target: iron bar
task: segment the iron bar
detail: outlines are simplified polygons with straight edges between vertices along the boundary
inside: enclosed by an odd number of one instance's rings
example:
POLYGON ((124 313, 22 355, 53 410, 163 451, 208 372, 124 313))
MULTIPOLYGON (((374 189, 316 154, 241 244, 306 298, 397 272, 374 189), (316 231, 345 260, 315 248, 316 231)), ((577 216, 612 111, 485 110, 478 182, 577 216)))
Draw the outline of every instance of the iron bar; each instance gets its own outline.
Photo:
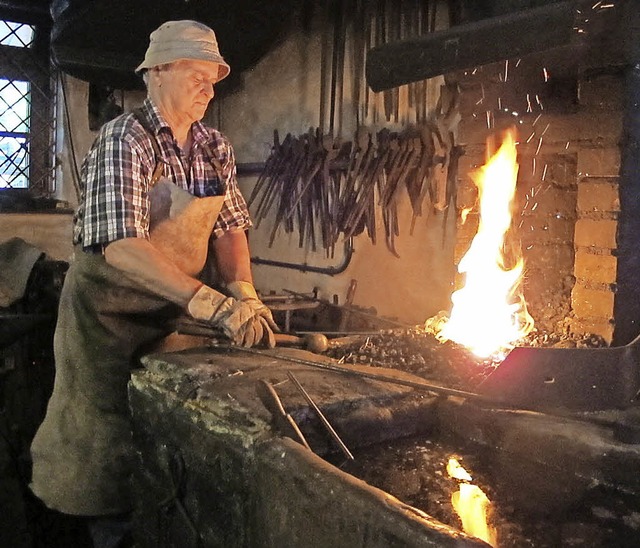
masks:
POLYGON ((351 460, 354 460, 354 457, 330 423, 318 406, 301 384, 291 371, 287 371, 287 375, 294 385, 300 392, 308 403, 313 409, 331 436, 336 442, 345 455, 351 460))

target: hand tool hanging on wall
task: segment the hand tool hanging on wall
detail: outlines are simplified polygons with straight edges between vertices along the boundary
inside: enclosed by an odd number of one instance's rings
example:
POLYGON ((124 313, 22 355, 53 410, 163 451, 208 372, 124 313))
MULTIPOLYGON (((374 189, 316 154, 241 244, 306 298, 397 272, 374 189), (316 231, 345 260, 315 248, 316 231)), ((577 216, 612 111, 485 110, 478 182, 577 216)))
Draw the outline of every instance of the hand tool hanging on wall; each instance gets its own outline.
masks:
POLYGON ((289 234, 298 230, 298 246, 315 251, 321 246, 328 257, 333 256, 335 245, 341 237, 347 240, 366 231, 373 244, 377 242, 377 215, 382 218, 387 249, 397 257, 396 240, 400 235, 402 219, 398 215, 399 201, 407 191, 413 211, 409 233, 413 233, 416 220, 426 209, 423 205, 426 199, 433 210, 446 210, 454 195, 457 182, 457 160, 462 150, 455 145, 458 120, 458 90, 453 86, 443 86, 437 108, 426 118, 427 86, 422 82, 401 93, 395 90, 373 95, 368 88, 360 89, 365 47, 435 28, 435 4, 355 0, 348 2, 333 0, 323 12, 325 24, 331 28, 331 34, 323 33, 321 59, 320 126, 298 137, 287 135, 281 145, 275 133, 273 148, 249 200, 249 206, 256 205, 255 216, 257 227, 267 215, 274 219, 269 241, 271 247, 280 229, 289 234), (343 78, 348 34, 353 55, 352 96, 358 125, 352 142, 341 143, 343 78), (366 123, 374 122, 380 106, 388 120, 409 120, 408 108, 414 109, 414 118, 422 120, 422 125, 391 133, 386 127, 374 132, 359 124, 366 123), (329 132, 323 132, 328 119, 329 132))
POLYGON ((414 218, 423 213, 423 202, 428 198, 432 208, 445 210, 455 190, 457 172, 451 170, 457 163, 450 163, 456 149, 450 122, 457 119, 457 103, 441 114, 442 118, 420 128, 391 133, 386 127, 373 135, 360 128, 356 141, 337 148, 330 136, 323 136, 318 129, 296 138, 288 134, 281 146, 277 143, 249 201, 250 206, 257 200, 255 216, 257 227, 271 211, 275 214, 270 240, 272 246, 280 227, 287 233, 299 230, 299 246, 315 250, 320 244, 330 255, 341 234, 346 239, 360 234, 366 229, 372 242, 376 243, 376 206, 381 210, 387 248, 397 256, 394 239, 400 235, 399 200, 406 191, 410 199, 414 218))

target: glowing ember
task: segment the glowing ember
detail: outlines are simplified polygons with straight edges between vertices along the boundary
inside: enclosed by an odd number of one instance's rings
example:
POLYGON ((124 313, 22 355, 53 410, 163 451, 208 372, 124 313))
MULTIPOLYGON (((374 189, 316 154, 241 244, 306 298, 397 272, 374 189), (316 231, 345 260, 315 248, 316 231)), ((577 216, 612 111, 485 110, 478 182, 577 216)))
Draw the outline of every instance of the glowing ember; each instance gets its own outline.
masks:
MULTIPOLYGON (((491 504, 484 492, 478 487, 469 483, 459 483, 459 491, 453 493, 451 500, 453 507, 461 519, 464 532, 482 540, 494 547, 497 546, 497 531, 487 524, 487 517, 491 504)), ((447 473, 456 479, 465 481, 471 481, 471 476, 459 463, 455 458, 450 458, 447 467, 447 473)))
POLYGON ((512 222, 512 203, 515 192, 518 169, 515 136, 514 130, 505 133, 503 142, 498 151, 481 168, 471 175, 479 191, 480 217, 478 230, 469 249, 458 266, 458 271, 466 276, 464 286, 452 295, 452 310, 450 316, 437 335, 439 340, 452 340, 469 348, 478 356, 487 356, 510 345, 530 332, 533 327, 533 321, 527 310, 521 291, 521 283, 524 264, 520 254, 507 256, 504 250, 508 247, 506 237, 512 222))

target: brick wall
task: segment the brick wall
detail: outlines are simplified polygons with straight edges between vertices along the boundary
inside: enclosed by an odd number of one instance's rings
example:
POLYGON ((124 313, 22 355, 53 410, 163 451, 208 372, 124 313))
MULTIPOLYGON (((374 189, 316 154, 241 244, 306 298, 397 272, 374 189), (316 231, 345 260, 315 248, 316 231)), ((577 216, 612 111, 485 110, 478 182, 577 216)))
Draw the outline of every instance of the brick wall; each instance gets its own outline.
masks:
POLYGON ((611 342, 614 327, 613 306, 616 277, 616 232, 619 209, 618 188, 623 101, 623 78, 614 71, 602 71, 598 74, 578 75, 545 66, 544 55, 513 63, 498 63, 451 76, 459 82, 463 98, 459 140, 466 149, 460 167, 457 209, 473 208, 465 224, 458 223, 456 262, 464 255, 477 228, 478 212, 475 206, 477 191, 468 173, 486 162, 486 138, 510 127, 517 127, 519 172, 512 234, 520 244, 525 263, 524 295, 537 327, 541 330, 599 334, 611 342))

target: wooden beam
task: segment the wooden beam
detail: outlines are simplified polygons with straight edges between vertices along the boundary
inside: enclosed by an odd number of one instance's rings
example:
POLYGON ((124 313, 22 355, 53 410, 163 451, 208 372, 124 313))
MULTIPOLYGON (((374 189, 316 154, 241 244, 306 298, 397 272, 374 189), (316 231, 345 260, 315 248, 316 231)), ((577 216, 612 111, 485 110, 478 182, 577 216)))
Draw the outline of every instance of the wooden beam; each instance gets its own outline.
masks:
POLYGON ((577 33, 574 29, 576 6, 571 0, 452 27, 447 30, 434 32, 419 38, 380 45, 368 51, 366 63, 366 80, 374 93, 450 72, 517 57, 530 53, 549 49, 568 44, 577 33))

